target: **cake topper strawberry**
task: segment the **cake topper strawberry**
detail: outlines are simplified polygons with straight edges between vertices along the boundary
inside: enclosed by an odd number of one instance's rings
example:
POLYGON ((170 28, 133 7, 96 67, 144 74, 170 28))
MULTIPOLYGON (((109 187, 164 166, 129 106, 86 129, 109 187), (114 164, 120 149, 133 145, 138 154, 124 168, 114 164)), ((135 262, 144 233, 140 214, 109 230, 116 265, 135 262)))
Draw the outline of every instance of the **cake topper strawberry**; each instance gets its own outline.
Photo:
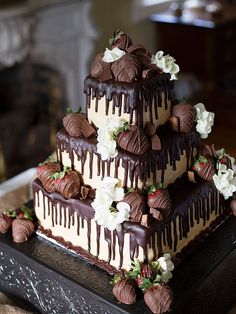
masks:
POLYGON ((74 198, 78 196, 80 192, 81 182, 79 174, 75 171, 68 167, 64 167, 63 171, 57 172, 53 174, 52 178, 54 179, 54 183, 57 191, 67 199, 74 198))
POLYGON ((89 137, 95 134, 96 133, 94 128, 93 127, 88 121, 85 114, 81 112, 81 108, 76 112, 71 112, 71 110, 68 110, 68 114, 63 118, 63 125, 66 130, 69 134, 70 136, 79 137, 86 136, 84 137, 89 137))
POLYGON ((158 220, 162 220, 168 217, 171 211, 172 203, 170 197, 169 192, 167 189, 163 188, 162 183, 158 183, 160 184, 155 184, 149 187, 148 190, 148 195, 147 199, 148 205, 150 208, 150 212, 153 216, 155 218, 158 220))
POLYGON ((132 45, 132 41, 130 37, 121 30, 119 28, 118 30, 114 32, 112 37, 109 39, 109 43, 111 47, 112 48, 117 47, 122 50, 126 50, 132 45))
POLYGON ((198 176, 207 181, 212 181, 212 179, 214 175, 216 172, 215 168, 215 164, 212 158, 207 158, 201 155, 195 160, 195 161, 192 168, 198 175, 198 176))
POLYGON ((125 54, 120 58, 112 63, 111 66, 111 70, 113 74, 116 81, 124 82, 128 82, 128 83, 136 81, 139 76, 140 78, 142 71, 142 65, 140 60, 135 55, 129 54, 125 54))

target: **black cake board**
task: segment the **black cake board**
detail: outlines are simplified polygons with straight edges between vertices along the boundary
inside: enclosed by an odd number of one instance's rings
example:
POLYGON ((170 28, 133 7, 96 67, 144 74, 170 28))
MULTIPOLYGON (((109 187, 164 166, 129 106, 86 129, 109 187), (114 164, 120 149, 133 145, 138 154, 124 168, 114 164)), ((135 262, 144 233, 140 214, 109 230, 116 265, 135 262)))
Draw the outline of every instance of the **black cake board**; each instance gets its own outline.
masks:
MULTIPOLYGON (((75 255, 67 252, 59 246, 52 244, 36 235, 32 236, 28 242, 20 244, 14 243, 10 231, 6 234, 0 234, 0 291, 14 299, 18 304, 36 313, 53 313, 72 314, 76 313, 93 314, 105 314, 128 313, 142 314, 151 313, 144 303, 143 299, 139 299, 135 305, 123 305, 116 302, 112 294, 112 287, 109 283, 111 278, 108 274, 75 255)), ((236 217, 230 216, 211 234, 203 241, 198 244, 180 263, 175 270, 170 284, 174 293, 174 305, 171 313, 188 314, 226 314, 236 301, 236 217)))

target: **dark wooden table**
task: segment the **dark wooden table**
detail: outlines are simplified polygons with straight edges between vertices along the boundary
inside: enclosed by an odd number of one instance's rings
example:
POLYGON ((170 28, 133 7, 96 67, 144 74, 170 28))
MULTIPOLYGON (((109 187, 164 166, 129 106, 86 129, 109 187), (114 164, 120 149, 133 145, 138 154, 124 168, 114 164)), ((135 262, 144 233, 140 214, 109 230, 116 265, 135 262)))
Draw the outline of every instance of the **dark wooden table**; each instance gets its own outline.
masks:
MULTIPOLYGON (((132 313, 139 314, 150 313, 141 298, 135 305, 130 306, 117 304, 111 293, 110 276, 76 256, 65 252, 62 248, 51 244, 35 235, 31 237, 27 243, 17 244, 12 241, 11 232, 0 236, 0 291, 13 298, 18 304, 31 310, 35 313, 60 313, 67 314, 82 313, 101 314, 132 313)), ((236 301, 236 218, 230 215, 223 224, 190 252, 174 271, 174 276, 170 284, 174 292, 175 300, 172 313, 211 314, 226 314, 236 301)))

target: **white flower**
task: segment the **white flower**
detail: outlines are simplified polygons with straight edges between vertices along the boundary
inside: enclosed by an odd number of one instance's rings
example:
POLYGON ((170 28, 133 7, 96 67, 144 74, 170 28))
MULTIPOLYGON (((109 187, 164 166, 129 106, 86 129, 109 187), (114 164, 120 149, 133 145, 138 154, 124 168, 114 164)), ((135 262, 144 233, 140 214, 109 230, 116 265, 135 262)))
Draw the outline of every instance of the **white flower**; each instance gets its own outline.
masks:
POLYGON ((217 174, 216 173, 213 177, 213 181, 216 187, 224 197, 226 199, 227 199, 233 195, 233 194, 236 190, 236 177, 234 177, 234 171, 231 169, 227 169, 227 166, 219 163, 218 166, 219 168, 217 174))
POLYGON ((96 195, 94 200, 91 205, 95 210, 95 214, 94 218, 97 223, 110 230, 116 230, 114 229, 120 230, 121 224, 124 220, 128 220, 129 218, 130 207, 128 203, 124 202, 120 202, 124 197, 124 192, 123 188, 116 186, 119 181, 118 179, 110 177, 105 177, 96 191, 96 195), (112 202, 119 202, 116 207, 117 208, 112 208, 112 202))
POLYGON ((116 47, 111 50, 110 51, 107 47, 106 50, 102 59, 104 62, 109 63, 113 62, 121 58, 125 53, 126 52, 122 50, 117 47, 116 47))
POLYGON ((211 112, 206 111, 205 107, 203 103, 199 103, 194 106, 197 116, 196 120, 197 122, 196 130, 200 133, 202 139, 204 139, 208 137, 208 133, 209 135, 211 133, 211 129, 214 123, 214 118, 215 114, 211 112))
POLYGON ((161 270, 166 271, 172 271, 174 269, 174 265, 172 261, 171 260, 171 255, 167 253, 165 254, 157 260, 159 263, 159 268, 160 266, 161 270))
POLYGON ((118 129, 122 127, 124 123, 124 120, 120 120, 109 118, 108 117, 104 123, 105 124, 101 124, 97 132, 97 142, 98 140, 97 147, 97 151, 101 156, 101 160, 105 160, 116 157, 118 153, 117 149, 116 148, 116 142, 114 138, 114 134, 116 134, 118 130, 118 129))
POLYGON ((164 271, 161 275, 161 282, 167 283, 172 277, 172 273, 169 271, 164 271))
POLYGON ((180 69, 178 65, 174 62, 176 61, 172 56, 168 55, 165 55, 164 57, 164 53, 163 51, 159 51, 154 55, 156 56, 152 56, 152 63, 156 64, 164 73, 170 73, 171 75, 170 81, 171 80, 177 80, 177 73, 178 73, 180 69))

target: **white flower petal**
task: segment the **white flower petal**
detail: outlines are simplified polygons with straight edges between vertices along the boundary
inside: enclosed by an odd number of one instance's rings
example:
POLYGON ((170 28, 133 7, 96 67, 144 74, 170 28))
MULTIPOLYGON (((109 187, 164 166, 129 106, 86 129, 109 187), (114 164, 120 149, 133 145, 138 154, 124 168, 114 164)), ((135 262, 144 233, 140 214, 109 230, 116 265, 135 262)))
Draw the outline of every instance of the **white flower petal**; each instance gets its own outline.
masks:
POLYGON ((104 55, 102 59, 104 62, 109 63, 113 62, 121 58, 125 53, 126 52, 122 50, 117 47, 116 47, 111 50, 107 48, 106 49, 104 53, 104 55))

